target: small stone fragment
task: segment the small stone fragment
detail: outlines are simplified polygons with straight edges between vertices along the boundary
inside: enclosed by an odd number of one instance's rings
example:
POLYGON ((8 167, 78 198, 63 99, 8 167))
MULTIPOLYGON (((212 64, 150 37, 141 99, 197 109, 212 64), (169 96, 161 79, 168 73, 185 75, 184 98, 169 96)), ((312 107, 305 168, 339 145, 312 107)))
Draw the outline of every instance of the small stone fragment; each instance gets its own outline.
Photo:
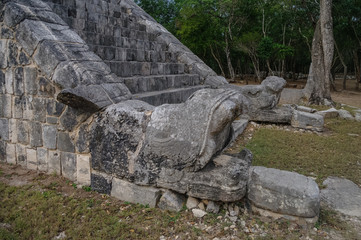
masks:
POLYGON ((188 209, 192 209, 197 207, 199 203, 199 200, 193 197, 191 197, 189 196, 187 200, 186 205, 188 209))
POLYGON ((204 211, 200 209, 192 209, 192 214, 193 212, 194 217, 200 218, 204 217, 207 213, 204 211))

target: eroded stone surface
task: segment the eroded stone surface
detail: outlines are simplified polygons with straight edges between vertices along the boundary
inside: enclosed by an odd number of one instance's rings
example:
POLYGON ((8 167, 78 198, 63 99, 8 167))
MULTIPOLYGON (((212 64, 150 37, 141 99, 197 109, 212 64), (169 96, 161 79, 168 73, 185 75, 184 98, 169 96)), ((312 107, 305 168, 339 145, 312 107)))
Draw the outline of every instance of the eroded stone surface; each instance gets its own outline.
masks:
POLYGON ((252 204, 259 208, 265 209, 276 213, 307 218, 312 218, 319 215, 320 199, 319 189, 315 181, 307 177, 294 172, 283 171, 281 170, 262 167, 252 167, 250 171, 248 190, 248 198, 252 204))
POLYGON ((343 178, 333 177, 329 177, 322 183, 327 187, 321 190, 321 204, 327 206, 332 209, 345 215, 357 217, 361 217, 361 190, 356 184, 349 180, 343 178))
POLYGON ((293 113, 291 123, 292 126, 298 128, 311 130, 318 131, 323 131, 324 123, 324 117, 320 115, 316 114, 309 113, 295 110, 293 113))

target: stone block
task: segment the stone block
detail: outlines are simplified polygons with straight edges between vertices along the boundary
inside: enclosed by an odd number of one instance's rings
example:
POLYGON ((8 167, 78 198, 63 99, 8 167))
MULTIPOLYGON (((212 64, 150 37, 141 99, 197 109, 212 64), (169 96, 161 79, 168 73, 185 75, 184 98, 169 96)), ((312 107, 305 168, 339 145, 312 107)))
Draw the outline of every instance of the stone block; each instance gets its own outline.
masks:
POLYGON ((22 119, 23 117, 23 109, 25 108, 26 100, 24 97, 13 97, 12 104, 12 117, 16 119, 22 119))
POLYGON ((41 123, 37 122, 32 122, 28 123, 30 124, 30 146, 33 147, 39 147, 43 146, 42 130, 42 126, 41 123))
POLYGON ((6 142, 1 140, 0 141, 0 162, 6 162, 7 157, 6 150, 6 142))
POLYGON ((8 143, 7 142, 6 147, 7 163, 12 164, 16 164, 16 146, 17 145, 8 143))
POLYGON ((89 144, 88 133, 89 135, 88 128, 87 130, 88 125, 84 124, 80 126, 76 140, 76 148, 77 152, 82 153, 89 153, 89 144))
POLYGON ((10 68, 6 70, 5 75, 5 87, 6 93, 11 94, 15 93, 14 92, 13 85, 14 81, 12 68, 11 70, 10 68))
POLYGON ((1 69, 0 72, 0 94, 4 94, 6 93, 5 88, 5 74, 1 69))
POLYGON ((59 118, 55 117, 46 117, 46 123, 50 124, 54 124, 54 125, 58 124, 59 120, 59 118))
POLYGON ((30 94, 28 95, 33 95, 37 94, 37 88, 36 84, 37 74, 37 69, 33 67, 25 67, 24 70, 24 77, 25 93, 30 94))
POLYGON ((61 168, 60 153, 57 151, 53 151, 49 150, 48 153, 48 172, 51 173, 56 173, 57 175, 61 175, 61 168))
POLYGON ((338 109, 339 116, 340 118, 350 120, 354 120, 354 118, 350 112, 346 110, 342 109, 340 109, 339 111, 338 109))
POLYGON ((49 149, 56 149, 57 145, 57 126, 51 125, 43 125, 43 130, 42 135, 44 148, 45 147, 49 149))
POLYGON ((324 117, 324 119, 333 118, 337 118, 339 115, 338 109, 337 111, 335 108, 330 108, 330 109, 322 111, 317 112, 315 113, 324 117))
POLYGON ((192 197, 188 197, 186 204, 186 207, 189 209, 197 208, 198 205, 200 201, 197 199, 192 197))
POLYGON ((1 105, 0 112, 0 117, 9 118, 13 117, 12 116, 12 97, 10 94, 0 94, 0 107, 1 105))
POLYGON ((37 46, 40 41, 45 40, 52 40, 62 42, 68 42, 84 44, 86 43, 73 31, 69 29, 69 27, 51 23, 41 22, 27 19, 19 24, 19 27, 16 33, 16 37, 21 45, 22 45, 25 51, 30 55, 32 55, 37 46))
POLYGON ((213 201, 209 201, 207 205, 206 211, 211 213, 218 214, 220 209, 220 204, 213 201))
POLYGON ((259 208, 271 211, 280 214, 308 218, 313 218, 318 216, 320 207, 320 197, 318 185, 312 179, 297 173, 262 167, 252 167, 250 170, 250 174, 248 184, 248 198, 252 204, 259 208))
POLYGON ((90 160, 90 155, 77 155, 77 182, 82 185, 85 186, 90 186, 91 180, 90 160))
POLYGON ((15 143, 17 143, 17 120, 15 119, 9 119, 9 138, 10 142, 15 143))
POLYGON ((34 119, 34 114, 35 114, 33 101, 33 97, 28 95, 26 95, 21 98, 23 113, 22 111, 23 117, 23 119, 32 120, 34 119))
POLYGON ((27 121, 22 121, 18 120, 17 123, 17 142, 27 145, 29 142, 29 125, 27 121))
POLYGON ((161 195, 161 190, 153 187, 141 186, 123 180, 116 178, 112 178, 112 185, 111 196, 115 197, 121 200, 133 203, 137 203, 150 206, 154 208, 157 204, 161 195))
POLYGON ((21 166, 26 168, 27 166, 27 153, 26 148, 25 146, 20 144, 16 144, 16 160, 18 165, 22 165, 21 166))
POLYGON ((15 69, 14 78, 14 94, 17 96, 22 96, 24 93, 24 72, 23 67, 19 67, 15 69))
POLYGON ((293 127, 310 130, 317 131, 323 131, 324 121, 324 120, 323 116, 315 114, 304 112, 299 111, 295 110, 293 113, 291 121, 291 126, 293 127))
POLYGON ((69 135, 69 133, 65 132, 59 132, 58 135, 57 146, 58 150, 65 152, 71 152, 71 153, 75 152, 75 147, 72 140, 69 135))
POLYGON ((9 67, 16 66, 18 65, 17 57, 18 55, 18 48, 17 44, 13 41, 8 41, 7 48, 7 57, 6 55, 9 67))
POLYGON ((33 120, 36 121, 44 123, 46 122, 46 99, 42 98, 34 98, 33 101, 33 110, 34 108, 33 120))
POLYGON ((7 68, 8 64, 7 57, 8 47, 7 49, 8 45, 8 40, 5 40, 1 39, 0 42, 0 68, 4 69, 7 68))
POLYGON ((62 171, 62 175, 66 178, 72 181, 76 181, 77 179, 77 166, 76 155, 72 153, 62 152, 60 154, 61 165, 62 171))
POLYGON ((9 140, 9 119, 7 119, 3 118, 5 119, 0 119, 0 140, 9 140))
POLYGON ((58 117, 61 115, 65 108, 65 105, 62 103, 56 101, 52 99, 49 99, 47 102, 47 107, 46 105, 47 113, 48 115, 58 117))
POLYGON ((361 217, 361 188, 351 181, 346 179, 335 177, 328 177, 322 184, 327 187, 321 190, 321 205, 329 208, 347 216, 356 217, 361 217))
POLYGON ((160 209, 174 211, 178 212, 182 210, 184 204, 186 199, 184 195, 167 190, 162 196, 159 201, 158 206, 160 209))
POLYGON ((355 113, 355 120, 361 122, 361 110, 356 110, 355 113))
POLYGON ((25 65, 29 65, 31 62, 30 58, 22 51, 19 53, 19 64, 24 66, 25 65))
POLYGON ((91 189, 100 193, 106 194, 110 195, 112 190, 112 178, 108 175, 93 171, 92 170, 91 177, 91 189))
POLYGON ((48 172, 48 150, 45 148, 37 148, 38 167, 38 169, 39 171, 48 172))
POLYGON ((26 165, 28 169, 32 170, 36 170, 38 169, 38 165, 37 152, 35 149, 31 149, 27 148, 26 150, 27 158, 27 165, 26 165))

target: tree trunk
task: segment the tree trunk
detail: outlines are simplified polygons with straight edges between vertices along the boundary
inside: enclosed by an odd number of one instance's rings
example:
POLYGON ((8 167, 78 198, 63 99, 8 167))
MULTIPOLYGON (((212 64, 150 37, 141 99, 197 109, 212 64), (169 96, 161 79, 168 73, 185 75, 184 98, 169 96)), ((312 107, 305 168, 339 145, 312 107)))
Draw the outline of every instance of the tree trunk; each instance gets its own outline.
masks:
POLYGON ((355 89, 358 90, 359 90, 359 83, 361 79, 361 72, 359 60, 357 50, 354 50, 353 52, 353 56, 355 72, 356 81, 355 84, 355 89))
POLYGON ((309 75, 306 86, 304 90, 305 96, 307 97, 310 104, 325 104, 325 99, 332 102, 330 93, 331 79, 331 70, 332 62, 334 51, 334 45, 332 21, 331 11, 332 5, 332 0, 320 0, 320 20, 317 22, 312 45, 312 60, 309 75))
POLYGON ((346 90, 346 86, 347 70, 348 72, 347 66, 344 60, 344 58, 340 51, 339 50, 336 40, 335 42, 335 47, 341 63, 343 67, 344 71, 343 78, 343 90, 346 90))
POLYGON ((231 81, 232 83, 235 79, 235 74, 232 64, 230 55, 229 44, 228 36, 227 35, 225 36, 226 44, 225 51, 226 55, 227 63, 230 76, 231 81))
POLYGON ((217 57, 214 52, 213 49, 212 45, 210 44, 211 53, 214 58, 216 61, 221 71, 222 76, 225 77, 225 73, 222 66, 221 62, 217 57))

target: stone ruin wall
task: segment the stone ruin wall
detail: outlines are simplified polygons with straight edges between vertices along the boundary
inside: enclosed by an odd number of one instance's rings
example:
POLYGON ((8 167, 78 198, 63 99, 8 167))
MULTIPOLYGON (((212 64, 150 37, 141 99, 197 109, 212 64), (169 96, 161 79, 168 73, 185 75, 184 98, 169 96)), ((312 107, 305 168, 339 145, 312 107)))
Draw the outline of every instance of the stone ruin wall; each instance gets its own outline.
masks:
POLYGON ((261 85, 241 88, 229 85, 173 36, 130 0, 2 0, 0 6, 0 161, 21 165, 29 169, 58 174, 81 185, 91 185, 93 190, 109 194, 124 200, 157 206, 160 196, 163 205, 175 194, 166 189, 198 198, 216 201, 233 202, 244 198, 251 189, 250 199, 256 206, 283 214, 299 216, 303 218, 317 218, 319 207, 318 185, 304 176, 258 168, 251 168, 252 153, 244 151, 235 156, 225 155, 221 152, 227 145, 235 128, 233 121, 245 111, 254 119, 266 116, 266 121, 274 120, 289 123, 294 112, 290 108, 276 109, 280 93, 286 83, 283 79, 273 78, 266 79, 261 85), (275 172, 288 178, 296 178, 305 185, 297 186, 269 184, 268 174, 274 176, 275 172), (290 201, 284 196, 285 192, 295 192, 299 194, 290 201), (271 206, 267 199, 275 197, 282 199, 271 206), (271 189, 267 196, 261 190, 263 185, 271 189), (163 103, 181 103, 187 100, 185 104, 168 105, 163 103))
POLYGON ((59 174, 82 185, 90 185, 90 156, 88 132, 90 124, 93 120, 93 112, 107 106, 130 98, 131 94, 187 87, 192 88, 180 94, 172 92, 154 97, 145 96, 144 100, 157 105, 167 102, 175 103, 184 101, 196 90, 203 88, 200 84, 205 82, 207 77, 217 75, 161 26, 131 1, 47 0, 43 1, 31 0, 18 0, 1 2, 0 68, 0 159, 9 163, 18 164, 30 169, 59 174), (72 105, 74 99, 79 101, 72 105))

